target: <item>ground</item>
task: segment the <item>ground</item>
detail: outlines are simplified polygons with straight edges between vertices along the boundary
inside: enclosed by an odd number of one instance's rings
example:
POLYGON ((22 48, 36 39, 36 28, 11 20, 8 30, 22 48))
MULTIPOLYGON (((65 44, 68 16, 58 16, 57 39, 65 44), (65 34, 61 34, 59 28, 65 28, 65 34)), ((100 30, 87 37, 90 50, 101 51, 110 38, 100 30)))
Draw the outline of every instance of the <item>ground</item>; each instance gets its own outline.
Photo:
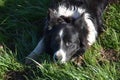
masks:
POLYGON ((104 20, 105 30, 101 36, 100 36, 96 42, 85 54, 81 59, 81 63, 84 65, 77 66, 71 62, 69 62, 63 65, 59 64, 55 64, 46 53, 40 56, 40 62, 38 63, 34 63, 37 65, 30 65, 32 66, 26 65, 24 64, 24 60, 27 55, 32 51, 41 37, 45 19, 50 0, 0 0, 0 80, 62 80, 113 80, 119 80, 120 78, 120 28, 119 30, 120 23, 120 6, 119 0, 117 3, 117 0, 112 0, 111 4, 109 5, 104 13, 103 18, 104 20))

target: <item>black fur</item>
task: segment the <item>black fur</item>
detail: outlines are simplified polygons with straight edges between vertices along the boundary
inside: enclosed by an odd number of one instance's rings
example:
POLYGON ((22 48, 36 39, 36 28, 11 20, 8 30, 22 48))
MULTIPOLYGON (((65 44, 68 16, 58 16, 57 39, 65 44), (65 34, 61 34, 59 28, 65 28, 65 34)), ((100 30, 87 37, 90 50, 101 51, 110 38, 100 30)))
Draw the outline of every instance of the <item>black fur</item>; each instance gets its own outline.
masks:
MULTIPOLYGON (((101 32, 102 32, 104 27, 103 26, 102 15, 104 10, 107 5, 108 1, 106 0, 60 0, 56 1, 56 0, 51 2, 53 2, 51 6, 48 11, 48 17, 47 15, 46 25, 44 31, 44 36, 43 34, 44 39, 43 44, 44 42, 44 51, 51 54, 52 56, 56 53, 55 52, 59 50, 61 46, 60 44, 61 40, 59 34, 60 31, 63 30, 63 34, 62 37, 63 41, 62 48, 66 53, 66 61, 70 60, 74 55, 76 55, 78 56, 83 54, 89 46, 88 43, 87 37, 89 33, 89 31, 85 20, 83 16, 84 16, 84 13, 79 16, 80 17, 74 18, 71 16, 68 17, 64 16, 57 16, 57 13, 54 12, 54 10, 58 11, 58 9, 59 5, 63 5, 70 9, 71 9, 73 5, 76 9, 77 8, 81 7, 86 10, 85 13, 89 13, 90 14, 90 18, 89 18, 94 24, 96 30, 99 36, 101 32)), ((61 57, 59 56, 60 57, 56 56, 57 60, 61 60, 61 57)))
MULTIPOLYGON (((64 29, 70 31, 65 33, 69 35, 64 36, 66 37, 64 38, 68 40, 66 41, 70 41, 71 38, 67 38, 72 36, 76 35, 72 33, 72 29, 73 30, 79 35, 75 38, 78 38, 79 39, 77 43, 78 44, 80 45, 75 49, 74 48, 74 53, 72 54, 69 53, 73 53, 72 52, 68 53, 69 55, 66 57, 73 57, 71 56, 78 54, 79 52, 79 55, 83 54, 86 50, 88 48, 87 39, 86 39, 88 34, 88 30, 86 26, 87 26, 84 20, 82 15, 77 19, 76 20, 71 17, 66 17, 62 16, 58 18, 56 17, 54 13, 52 13, 52 10, 56 9, 57 10, 58 5, 64 4, 67 8, 70 8, 72 6, 78 7, 82 7, 86 9, 87 11, 85 12, 90 13, 91 19, 94 24, 96 29, 98 33, 98 35, 103 32, 103 28, 104 28, 102 20, 102 14, 107 4, 107 0, 63 0, 59 2, 57 2, 57 4, 48 11, 50 12, 48 16, 48 25, 51 25, 52 26, 51 30, 48 29, 50 29, 47 25, 47 28, 45 30, 46 33, 44 34, 47 36, 49 35, 49 39, 48 38, 47 39, 47 42, 44 43, 46 43, 50 45, 51 46, 47 46, 46 51, 49 50, 48 53, 51 52, 52 54, 56 52, 59 48, 60 47, 56 45, 57 43, 55 37, 59 36, 57 35, 59 31, 58 30, 64 29), (69 34, 68 33, 70 32, 71 30, 71 33, 69 34), (49 42, 48 40, 49 40, 51 40, 49 42), (49 17, 51 16, 52 18, 49 17), (70 29, 67 28, 72 28, 70 29), (55 49, 57 50, 54 50, 55 49)), ((66 50, 68 49, 67 47, 66 50)))

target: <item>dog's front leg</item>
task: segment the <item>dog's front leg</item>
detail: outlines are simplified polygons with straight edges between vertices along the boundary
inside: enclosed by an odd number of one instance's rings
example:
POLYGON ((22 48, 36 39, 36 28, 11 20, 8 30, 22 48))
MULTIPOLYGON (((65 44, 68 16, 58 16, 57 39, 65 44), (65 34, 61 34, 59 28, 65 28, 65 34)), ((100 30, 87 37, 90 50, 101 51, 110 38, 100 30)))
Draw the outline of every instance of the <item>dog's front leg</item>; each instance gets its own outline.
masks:
POLYGON ((26 58, 25 62, 26 64, 30 64, 34 61, 32 60, 37 60, 42 52, 46 49, 45 48, 44 38, 42 38, 34 49, 26 58))

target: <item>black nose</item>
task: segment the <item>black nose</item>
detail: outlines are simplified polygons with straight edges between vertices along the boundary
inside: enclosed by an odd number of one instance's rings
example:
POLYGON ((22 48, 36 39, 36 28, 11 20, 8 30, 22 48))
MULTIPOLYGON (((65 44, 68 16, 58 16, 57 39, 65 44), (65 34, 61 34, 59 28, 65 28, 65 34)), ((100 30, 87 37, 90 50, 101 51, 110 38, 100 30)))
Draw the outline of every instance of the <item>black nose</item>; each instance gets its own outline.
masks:
POLYGON ((62 60, 62 56, 60 54, 59 56, 55 55, 54 58, 55 61, 61 61, 62 60))

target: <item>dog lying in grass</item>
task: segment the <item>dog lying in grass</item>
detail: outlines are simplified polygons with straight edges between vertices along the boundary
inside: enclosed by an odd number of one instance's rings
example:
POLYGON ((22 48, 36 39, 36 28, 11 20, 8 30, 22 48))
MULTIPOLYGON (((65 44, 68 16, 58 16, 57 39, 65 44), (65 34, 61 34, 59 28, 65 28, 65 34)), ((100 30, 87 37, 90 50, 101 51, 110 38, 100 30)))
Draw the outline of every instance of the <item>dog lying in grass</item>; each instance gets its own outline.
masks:
MULTIPOLYGON (((50 54, 53 58, 54 62, 66 63, 68 61, 72 60, 76 61, 77 60, 75 59, 80 59, 80 55, 81 57, 89 47, 95 42, 98 37, 103 31, 103 27, 102 15, 107 5, 108 1, 106 0, 63 0, 59 1, 52 1, 54 2, 52 6, 49 8, 46 22, 46 26, 44 28, 44 34, 42 38, 39 42, 38 44, 32 52, 27 56, 26 60, 26 64, 29 64, 33 61, 27 58, 30 58, 34 60, 37 60, 42 53, 45 52, 50 54)), ((79 60, 78 60, 77 64, 79 64, 79 60)))

